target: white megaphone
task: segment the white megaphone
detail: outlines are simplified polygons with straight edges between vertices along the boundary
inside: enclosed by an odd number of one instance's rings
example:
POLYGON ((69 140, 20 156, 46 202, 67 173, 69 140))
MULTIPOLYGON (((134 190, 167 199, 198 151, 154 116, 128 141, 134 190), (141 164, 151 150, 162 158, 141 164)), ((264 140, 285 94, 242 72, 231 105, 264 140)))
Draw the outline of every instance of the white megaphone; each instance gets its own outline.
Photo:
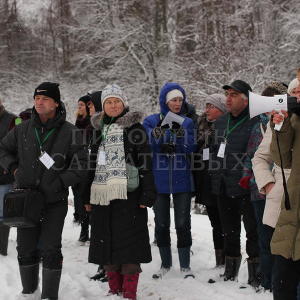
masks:
MULTIPOLYGON (((283 110, 287 111, 288 107, 287 94, 281 95, 275 95, 271 97, 267 96, 263 96, 253 93, 249 91, 249 106, 250 118, 252 118, 263 113, 270 112, 274 110, 280 112, 283 110)), ((275 127, 276 130, 280 130, 282 123, 280 124, 276 124, 275 127)))

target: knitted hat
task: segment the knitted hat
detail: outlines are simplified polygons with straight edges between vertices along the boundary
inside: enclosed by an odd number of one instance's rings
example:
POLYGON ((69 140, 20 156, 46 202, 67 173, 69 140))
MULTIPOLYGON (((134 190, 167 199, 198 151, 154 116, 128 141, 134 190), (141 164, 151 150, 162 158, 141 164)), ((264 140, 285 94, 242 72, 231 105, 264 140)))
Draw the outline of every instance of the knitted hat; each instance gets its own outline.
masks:
POLYGON ((102 111, 101 98, 102 92, 100 91, 95 91, 91 93, 89 93, 90 98, 90 102, 91 100, 93 104, 95 108, 96 113, 97 112, 101 112, 102 111))
POLYGON ((244 94, 245 95, 248 97, 249 97, 249 91, 252 91, 252 89, 249 84, 241 80, 236 80, 231 83, 232 84, 226 85, 224 85, 223 88, 225 90, 232 89, 244 94))
POLYGON ((298 79, 296 78, 294 79, 289 83, 287 91, 289 95, 290 94, 291 94, 294 88, 298 87, 300 83, 298 79))
POLYGON ((167 102, 177 97, 179 97, 183 99, 184 98, 183 94, 180 90, 176 89, 172 89, 174 90, 169 91, 166 96, 166 103, 169 103, 167 102))
POLYGON ((117 98, 121 100, 124 106, 124 107, 128 107, 128 103, 127 98, 124 94, 122 90, 118 85, 114 84, 110 85, 107 85, 102 91, 101 99, 102 105, 102 110, 104 106, 104 103, 108 98, 113 97, 117 98))
POLYGON ((225 113, 227 112, 225 103, 226 101, 226 97, 222 94, 211 94, 213 95, 209 95, 205 101, 205 105, 207 104, 211 104, 213 105, 221 111, 225 113))
POLYGON ((47 82, 43 82, 35 89, 33 98, 34 97, 37 95, 43 95, 52 98, 55 102, 60 103, 61 100, 60 95, 59 84, 57 83, 47 82))
POLYGON ((86 104, 90 101, 91 101, 90 95, 88 94, 86 95, 85 95, 79 98, 78 101, 79 102, 80 101, 85 103, 86 104))

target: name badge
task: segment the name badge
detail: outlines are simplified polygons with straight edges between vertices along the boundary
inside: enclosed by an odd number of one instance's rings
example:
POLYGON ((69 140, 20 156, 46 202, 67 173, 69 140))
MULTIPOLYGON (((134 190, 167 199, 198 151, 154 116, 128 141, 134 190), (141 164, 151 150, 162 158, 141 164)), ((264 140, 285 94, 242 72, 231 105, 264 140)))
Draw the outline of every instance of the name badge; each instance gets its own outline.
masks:
POLYGON ((226 143, 224 142, 223 141, 220 145, 218 152, 217 157, 224 158, 225 155, 226 143))
POLYGON ((39 159, 44 165, 47 169, 50 169, 53 165, 55 162, 52 158, 47 152, 43 152, 40 156, 39 159))
POLYGON ((210 148, 204 148, 203 151, 203 161, 205 161, 209 160, 209 154, 210 156, 209 149, 210 148))
POLYGON ((98 152, 98 157, 97 161, 98 165, 105 165, 106 163, 106 156, 105 151, 101 150, 98 152))

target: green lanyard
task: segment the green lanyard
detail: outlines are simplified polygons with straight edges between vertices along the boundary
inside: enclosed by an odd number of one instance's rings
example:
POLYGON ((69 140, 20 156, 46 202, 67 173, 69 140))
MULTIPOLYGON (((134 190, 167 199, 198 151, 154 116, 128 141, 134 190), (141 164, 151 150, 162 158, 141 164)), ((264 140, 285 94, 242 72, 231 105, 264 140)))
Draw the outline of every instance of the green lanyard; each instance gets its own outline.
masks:
MULTIPOLYGON (((113 117, 107 127, 105 134, 104 135, 101 130, 101 133, 103 144, 104 147, 106 137, 108 133, 108 131, 110 127, 110 126, 112 123, 114 119, 113 117)), ((99 127, 104 128, 103 122, 102 120, 102 125, 99 127)))
POLYGON ((43 145, 54 131, 55 129, 56 128, 51 129, 47 134, 43 140, 44 141, 41 141, 40 137, 36 128, 35 127, 35 131, 36 137, 41 151, 42 153, 42 147, 43 145))
POLYGON ((227 127, 225 137, 225 141, 226 141, 229 135, 241 124, 249 117, 247 116, 246 116, 235 124, 233 127, 229 128, 230 123, 231 119, 231 117, 229 114, 227 122, 227 127))

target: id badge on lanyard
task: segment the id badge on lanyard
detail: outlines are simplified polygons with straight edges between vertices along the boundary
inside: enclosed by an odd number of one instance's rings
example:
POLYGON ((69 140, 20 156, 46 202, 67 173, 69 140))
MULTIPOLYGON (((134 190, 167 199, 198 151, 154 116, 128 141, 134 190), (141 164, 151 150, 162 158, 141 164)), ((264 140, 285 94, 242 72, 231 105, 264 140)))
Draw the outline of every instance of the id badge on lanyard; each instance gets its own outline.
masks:
POLYGON ((101 166, 102 165, 106 165, 106 154, 104 146, 100 146, 99 148, 97 160, 97 164, 101 166))

